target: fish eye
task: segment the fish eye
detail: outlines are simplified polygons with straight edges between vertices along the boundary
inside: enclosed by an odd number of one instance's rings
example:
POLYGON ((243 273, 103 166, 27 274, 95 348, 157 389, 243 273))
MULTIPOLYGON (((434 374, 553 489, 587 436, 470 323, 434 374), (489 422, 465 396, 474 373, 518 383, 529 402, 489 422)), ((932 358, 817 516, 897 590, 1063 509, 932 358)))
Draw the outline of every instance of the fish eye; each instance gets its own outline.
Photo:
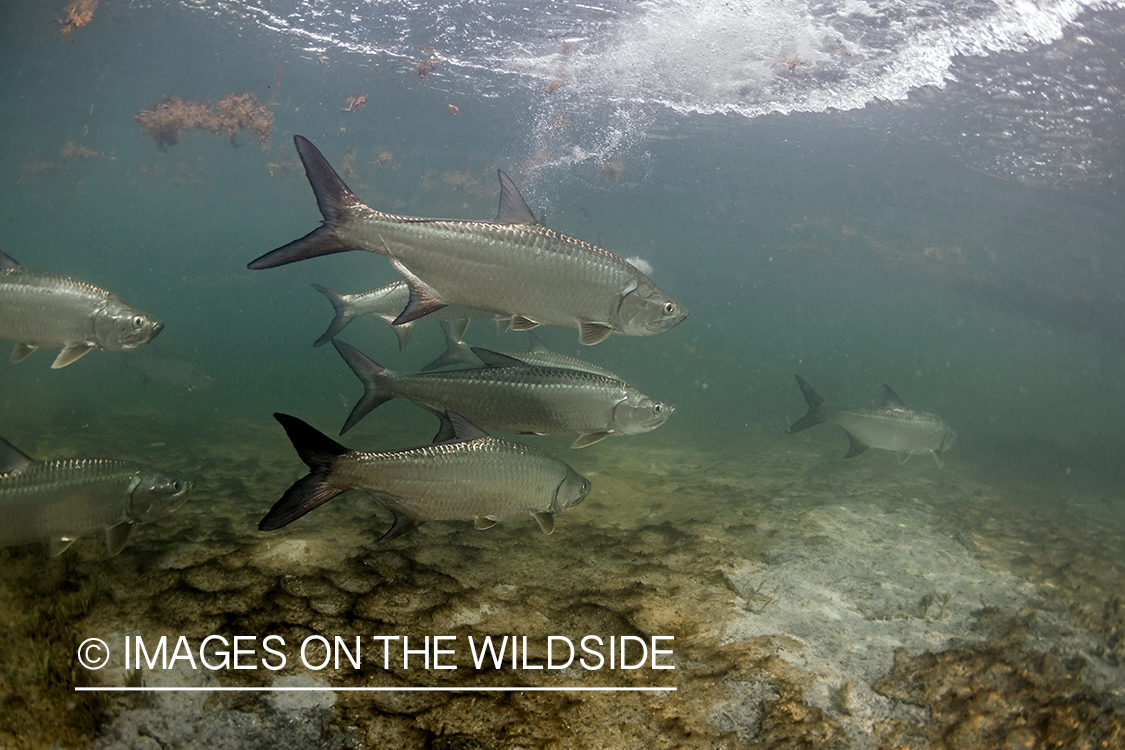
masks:
POLYGON ((665 315, 670 315, 674 314, 676 310, 676 306, 674 302, 669 301, 665 303, 663 308, 665 315))
POLYGON ((178 493, 182 489, 182 485, 180 481, 176 480, 172 482, 172 487, 173 491, 178 493))
POLYGON ((134 328, 140 328, 144 326, 146 321, 144 316, 138 315, 132 318, 132 324, 134 328))
POLYGON ((653 411, 658 414, 662 412, 665 406, 660 402, 656 402, 653 407, 653 411))

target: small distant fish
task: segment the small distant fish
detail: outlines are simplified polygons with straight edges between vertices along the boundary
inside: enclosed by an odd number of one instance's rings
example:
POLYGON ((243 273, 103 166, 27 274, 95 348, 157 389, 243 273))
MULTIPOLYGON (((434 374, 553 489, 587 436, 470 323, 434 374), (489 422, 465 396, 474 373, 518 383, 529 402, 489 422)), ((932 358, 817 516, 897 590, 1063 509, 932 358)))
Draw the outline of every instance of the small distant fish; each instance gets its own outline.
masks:
POLYGON ((454 411, 446 416, 454 431, 451 439, 420 447, 375 453, 349 450, 293 416, 275 414, 310 473, 292 485, 258 524, 262 532, 281 528, 341 493, 356 489, 370 492, 395 515, 393 525, 376 543, 386 543, 430 520, 473 520, 477 529, 488 529, 503 520, 532 516, 545 534, 553 533, 555 517, 579 504, 588 495, 591 483, 562 461, 541 450, 491 437, 454 411))
MULTIPOLYGON (((451 409, 479 425, 525 434, 539 434, 577 437, 572 447, 582 448, 611 436, 646 433, 662 425, 674 411, 674 407, 654 399, 624 381, 583 371, 530 365, 490 350, 476 348, 472 352, 486 363, 484 367, 420 373, 402 373, 386 369, 347 344, 336 340, 332 342, 366 389, 342 428, 341 435, 381 404, 395 398, 406 398, 439 415, 451 409)), ((448 425, 444 423, 438 439, 448 436, 448 425)))
POLYGON ((20 265, 7 254, 0 252, 0 338, 17 342, 11 358, 13 362, 19 362, 37 349, 61 350, 51 366, 54 370, 67 366, 91 351, 100 350, 117 352, 135 349, 151 341, 163 328, 164 324, 126 303, 114 294, 81 280, 52 272, 32 269, 20 265))
POLYGON ((882 408, 835 407, 827 404, 803 378, 795 376, 810 410, 807 414, 787 429, 786 433, 792 434, 824 422, 829 422, 841 426, 849 438, 850 446, 845 458, 855 457, 870 448, 898 451, 900 463, 904 463, 914 453, 932 453, 939 467, 943 465, 942 453, 952 446, 956 438, 956 431, 941 418, 931 413, 909 410, 890 387, 884 383, 884 403, 882 408))
POLYGON ((192 359, 169 350, 159 345, 152 345, 124 360, 130 365, 140 370, 147 379, 165 384, 188 391, 208 390, 216 384, 216 379, 192 359))
MULTIPOLYGON (((313 283, 312 287, 326 296, 334 308, 335 316, 325 333, 313 345, 322 346, 339 334, 353 319, 364 315, 370 315, 386 322, 397 335, 400 350, 404 348, 411 337, 416 320, 396 325, 392 323, 409 302, 410 293, 406 281, 398 281, 357 294, 342 294, 324 286, 313 283)), ((462 319, 466 321, 473 318, 493 317, 493 313, 457 306, 447 306, 429 315, 427 319, 439 320, 462 319)))
POLYGON ((102 459, 74 459, 35 461, 4 440, 0 440, 0 547, 47 541, 52 556, 62 553, 79 537, 104 530, 108 556, 118 555, 128 539, 134 524, 154 521, 174 511, 188 500, 192 483, 131 462, 102 459))
POLYGON ((452 304, 494 312, 513 330, 526 330, 544 324, 580 330, 579 342, 592 346, 612 334, 653 335, 672 328, 686 318, 689 311, 659 289, 642 271, 604 249, 540 226, 509 176, 498 170, 501 188, 499 212, 493 221, 447 220, 397 216, 372 210, 355 196, 312 143, 297 134, 294 141, 323 216, 323 225, 304 237, 264 255, 247 265, 251 270, 270 268, 309 258, 352 250, 363 250, 387 256, 410 287, 409 303, 393 323, 397 325, 414 320, 452 304))
MULTIPOLYGON (((617 375, 605 369, 577 358, 549 351, 532 331, 527 331, 530 340, 529 349, 525 351, 504 351, 499 353, 530 365, 578 370, 592 373, 619 380, 617 375)), ((453 321, 441 322, 446 342, 446 351, 421 369, 423 373, 455 364, 467 364, 473 366, 481 366, 486 364, 473 352, 473 348, 462 339, 467 321, 453 321)))

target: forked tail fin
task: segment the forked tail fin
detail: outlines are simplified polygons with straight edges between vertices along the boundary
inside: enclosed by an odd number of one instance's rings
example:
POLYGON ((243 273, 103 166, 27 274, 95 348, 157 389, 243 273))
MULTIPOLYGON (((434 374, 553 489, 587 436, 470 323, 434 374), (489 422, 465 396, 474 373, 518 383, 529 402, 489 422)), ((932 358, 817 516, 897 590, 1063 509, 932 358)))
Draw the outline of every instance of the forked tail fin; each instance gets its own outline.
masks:
POLYGON ((822 408, 825 402, 807 382, 797 374, 795 377, 809 408, 808 413, 786 430, 786 434, 793 434, 822 423, 824 419, 821 415, 822 408))
POLYGON ((303 136, 295 135, 294 142, 313 190, 323 217, 322 225, 307 235, 284 246, 267 253, 248 264, 248 269, 255 270, 271 268, 314 257, 347 251, 354 248, 343 246, 336 233, 337 227, 344 221, 350 211, 363 205, 347 186, 316 147, 303 136))
POLYGON ((350 451, 298 418, 275 412, 274 417, 281 423, 299 456, 310 467, 310 472, 290 487, 259 523, 259 531, 270 531, 281 528, 345 491, 330 485, 327 481, 337 457, 350 451))

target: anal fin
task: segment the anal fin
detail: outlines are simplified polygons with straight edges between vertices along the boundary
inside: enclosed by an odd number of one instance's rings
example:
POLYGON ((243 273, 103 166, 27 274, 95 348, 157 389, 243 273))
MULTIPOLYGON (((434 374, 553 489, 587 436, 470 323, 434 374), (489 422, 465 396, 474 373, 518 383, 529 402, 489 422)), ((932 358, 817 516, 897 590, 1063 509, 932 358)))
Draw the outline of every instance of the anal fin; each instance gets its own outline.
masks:
POLYGON ((394 521, 391 528, 375 543, 379 545, 384 544, 405 534, 421 525, 421 521, 411 517, 404 512, 394 507, 388 506, 394 515, 394 521))
POLYGON ((446 306, 436 295, 434 291, 426 286, 420 279, 395 257, 390 256, 391 261, 395 268, 404 278, 410 291, 409 301, 405 309, 392 321, 392 325, 397 326, 416 320, 446 306))
POLYGON ((55 557, 60 555, 68 549, 74 542, 77 538, 59 537, 50 539, 48 543, 49 547, 49 557, 55 557))
POLYGON ((851 458, 860 455, 871 447, 865 444, 849 432, 845 431, 845 434, 848 436, 850 443, 849 451, 846 453, 845 458, 851 458))

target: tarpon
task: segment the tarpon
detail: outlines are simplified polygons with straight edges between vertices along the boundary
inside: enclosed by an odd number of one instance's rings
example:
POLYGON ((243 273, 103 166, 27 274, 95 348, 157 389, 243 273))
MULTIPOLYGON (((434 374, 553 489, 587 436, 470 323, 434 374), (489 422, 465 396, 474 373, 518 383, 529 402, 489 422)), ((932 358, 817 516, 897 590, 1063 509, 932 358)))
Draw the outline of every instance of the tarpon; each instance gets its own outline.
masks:
MULTIPOLYGON (((396 398, 406 398, 440 415, 452 409, 480 426, 520 433, 577 437, 572 447, 581 448, 611 436, 646 433, 662 425, 675 410, 672 406, 656 400, 624 381, 579 370, 533 366, 495 352, 478 348, 472 351, 487 364, 483 367, 420 373, 402 373, 386 369, 347 344, 334 339, 333 344, 364 386, 364 394, 346 420, 341 435, 383 402, 396 398)), ((448 436, 444 430, 437 437, 448 436)))
POLYGON ((218 381, 192 358, 176 352, 159 344, 147 346, 125 362, 130 366, 139 369, 146 381, 156 381, 187 392, 212 389, 218 381))
POLYGON ((11 358, 16 363, 37 349, 61 350, 51 366, 55 369, 67 366, 92 350, 125 351, 135 349, 149 342, 163 329, 164 324, 142 312, 108 291, 76 278, 22 266, 5 253, 0 252, 0 338, 17 342, 11 358))
POLYGON ((35 461, 4 440, 0 441, 0 547, 47 541, 52 556, 60 554, 79 537, 104 530, 108 554, 113 557, 124 547, 134 524, 154 521, 172 512, 187 500, 192 486, 190 482, 135 463, 103 459, 70 459, 35 461))
MULTIPOLYGON (((406 281, 397 281, 364 292, 353 294, 342 294, 319 284, 312 284, 313 288, 325 295, 333 306, 335 315, 327 330, 313 345, 318 347, 325 344, 337 335, 355 318, 366 315, 370 315, 387 323, 397 336, 400 350, 404 348, 412 335, 416 320, 393 326, 393 322, 409 302, 410 293, 406 281)), ((446 321, 452 320, 463 321, 462 330, 470 318, 494 317, 493 313, 454 305, 445 307, 429 315, 427 319, 446 321)))
POLYGON ((546 534, 553 532, 555 516, 577 506, 590 491, 590 482, 565 463, 543 451, 492 437, 453 411, 446 416, 453 428, 453 438, 422 447, 374 453, 349 450, 293 416, 274 414, 311 472, 291 486, 260 522, 259 529, 267 532, 284 526, 338 495, 354 489, 369 491, 395 515, 393 525, 376 543, 383 544, 431 520, 473 520, 477 529, 491 528, 500 520, 533 517, 546 534))
POLYGON ((512 329, 524 331, 542 324, 579 329, 582 344, 596 344, 612 333, 649 336, 669 329, 685 319, 687 310, 663 292, 635 266, 601 248, 540 226, 510 178, 498 169, 501 189, 499 212, 493 221, 431 219, 397 216, 376 211, 359 201, 310 141, 297 135, 294 140, 323 216, 323 225, 304 237, 260 257, 247 265, 251 269, 271 268, 308 258, 351 250, 364 250, 387 256, 410 287, 410 300, 394 324, 409 322, 451 304, 494 312, 512 329))
POLYGON ((902 464, 914 453, 932 453, 939 467, 943 465, 942 453, 952 447, 957 432, 940 417, 931 413, 907 409, 899 397, 888 385, 884 384, 884 402, 881 408, 838 407, 827 404, 803 378, 795 376, 810 410, 807 414, 787 429, 787 433, 795 433, 824 422, 836 423, 844 430, 850 441, 850 447, 845 458, 857 456, 870 448, 897 451, 902 464))
MULTIPOLYGON (((610 371, 578 358, 550 351, 542 343, 532 331, 527 331, 529 338, 529 349, 525 351, 504 351, 500 353, 526 364, 584 371, 619 380, 617 375, 610 371)), ((446 351, 421 369, 426 372, 455 364, 464 364, 479 366, 485 364, 473 351, 472 347, 462 339, 467 321, 449 320, 441 323, 446 343, 446 351)))

